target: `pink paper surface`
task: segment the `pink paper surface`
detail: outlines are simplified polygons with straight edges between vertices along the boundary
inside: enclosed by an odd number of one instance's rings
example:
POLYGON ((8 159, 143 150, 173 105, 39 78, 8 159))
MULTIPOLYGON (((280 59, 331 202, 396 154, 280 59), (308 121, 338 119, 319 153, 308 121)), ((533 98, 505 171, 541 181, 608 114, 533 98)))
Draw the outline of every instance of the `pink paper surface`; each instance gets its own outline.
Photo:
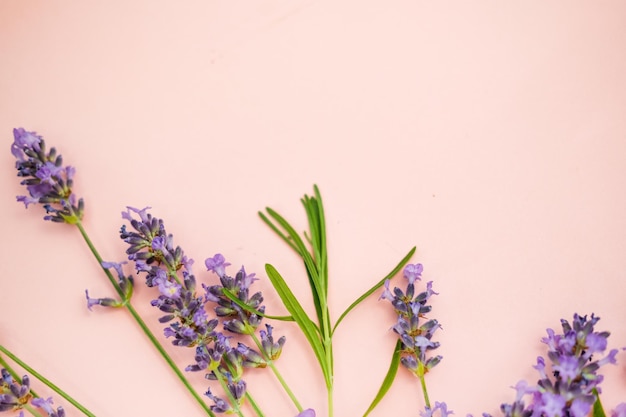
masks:
MULTIPOLYGON (((307 310, 313 313, 304 270, 295 255, 261 222, 256 213, 270 205, 304 231, 306 219, 298 199, 317 183, 324 199, 328 223, 331 313, 335 320, 350 303, 388 273, 414 244, 418 249, 412 261, 424 263, 424 281, 433 280, 437 293, 430 316, 439 319, 442 363, 427 376, 431 401, 445 401, 457 416, 487 412, 498 415, 500 403, 514 401, 513 385, 520 379, 537 380, 532 364, 546 351, 539 340, 563 318, 594 313, 602 318, 597 329, 611 330, 610 347, 626 347, 626 192, 626 3, 618 1, 435 2, 431 1, 135 1, 65 2, 4 0, 0 4, 0 126, 3 140, 0 210, 2 231, 0 342, 101 416, 197 416, 203 415, 124 310, 86 309, 84 289, 99 297, 114 293, 74 227, 42 222, 43 210, 15 203, 15 195, 23 194, 9 149, 14 126, 37 131, 77 169, 75 192, 86 200, 85 226, 105 260, 123 261, 125 245, 117 238, 124 206, 151 207, 195 263, 198 280, 213 284, 215 277, 203 269, 204 259, 220 251, 234 265, 260 275, 268 312, 286 313, 265 276, 264 265, 271 262, 289 282, 307 310)), ((384 377, 395 340, 393 311, 375 295, 348 316, 335 334, 335 417, 362 416, 384 377)), ((293 324, 275 323, 275 332, 289 337, 278 366, 304 406, 326 416, 325 387, 311 352, 293 324)), ((371 416, 417 416, 423 404, 418 382, 401 368, 395 385, 371 416)), ((291 417, 297 412, 268 372, 255 372, 247 379, 250 391, 269 417, 291 417)), ((626 399, 626 352, 618 354, 618 365, 606 368, 603 401, 608 410, 626 399)), ((159 313, 148 305, 155 296, 139 277, 134 304, 160 336, 159 313)), ((192 362, 192 351, 166 346, 181 368, 192 362)), ((208 384, 200 372, 189 377, 201 393, 208 384)), ((70 417, 81 415, 62 400, 70 417)), ((46 397, 51 391, 34 384, 46 397)))

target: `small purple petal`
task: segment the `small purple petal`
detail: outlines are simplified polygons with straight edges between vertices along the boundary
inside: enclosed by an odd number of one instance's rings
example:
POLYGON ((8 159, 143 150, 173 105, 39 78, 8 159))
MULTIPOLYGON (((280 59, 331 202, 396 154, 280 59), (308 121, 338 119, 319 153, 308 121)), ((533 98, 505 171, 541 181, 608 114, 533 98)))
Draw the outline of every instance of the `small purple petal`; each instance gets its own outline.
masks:
POLYGON ((423 270, 423 268, 422 264, 417 263, 419 264, 411 264, 407 265, 404 269, 404 277, 408 279, 409 283, 413 284, 416 280, 420 280, 421 278, 421 274, 423 270))
POLYGON ((226 262, 224 256, 218 253, 211 258, 207 258, 205 261, 205 265, 208 271, 212 271, 220 277, 225 276, 225 267, 232 264, 226 262))

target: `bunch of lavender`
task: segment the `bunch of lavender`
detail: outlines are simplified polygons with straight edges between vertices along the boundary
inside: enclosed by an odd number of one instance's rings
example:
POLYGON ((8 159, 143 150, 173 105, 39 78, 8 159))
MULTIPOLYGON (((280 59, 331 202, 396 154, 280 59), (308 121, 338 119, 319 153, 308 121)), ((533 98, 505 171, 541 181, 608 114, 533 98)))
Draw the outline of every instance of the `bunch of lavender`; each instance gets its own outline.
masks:
MULTIPOLYGON (((259 330, 260 340, 256 335, 256 331, 265 315, 265 306, 261 305, 263 297, 261 292, 256 292, 250 296, 250 287, 257 279, 254 273, 248 274, 242 266, 233 278, 226 273, 226 267, 230 265, 221 254, 217 254, 213 257, 205 259, 205 264, 208 270, 216 274, 220 280, 220 285, 204 286, 207 300, 216 304, 214 310, 217 316, 223 319, 223 328, 231 333, 250 336, 258 348, 258 352, 239 342, 237 349, 244 357, 245 362, 250 362, 252 367, 262 367, 269 366, 299 409, 301 408, 273 362, 279 358, 286 340, 285 336, 280 336, 275 342, 273 334, 273 327, 265 323, 265 330, 259 330)), ((274 318, 282 318, 270 316, 274 318)))
POLYGON ((153 217, 145 208, 140 210, 130 207, 122 215, 131 224, 132 232, 122 225, 120 236, 129 246, 127 252, 129 260, 134 261, 137 272, 145 274, 147 287, 158 287, 160 295, 151 304, 166 313, 159 321, 169 324, 164 331, 167 338, 172 337, 174 346, 195 347, 195 363, 186 367, 188 371, 208 371, 206 378, 219 381, 229 400, 225 400, 213 394, 210 387, 205 394, 214 401, 211 410, 218 413, 234 412, 240 415, 243 401, 246 397, 258 415, 262 414, 249 392, 243 377, 243 369, 265 367, 269 364, 300 411, 301 407, 271 361, 278 358, 285 340, 281 338, 277 344, 273 342, 270 325, 267 332, 261 331, 262 343, 254 334, 261 321, 264 307, 260 305, 263 299, 260 291, 249 296, 251 284, 256 280, 254 274, 247 274, 243 266, 233 279, 226 274, 225 269, 228 264, 220 253, 204 262, 208 269, 218 275, 222 285, 204 286, 205 295, 196 294, 196 280, 191 271, 192 259, 186 257, 183 250, 178 246, 174 247, 172 235, 166 232, 163 220, 153 217), (230 338, 216 329, 219 323, 218 318, 209 318, 206 306, 207 302, 216 303, 215 314, 223 320, 222 324, 225 330, 231 333, 252 336, 262 354, 239 341, 236 348, 230 345, 230 338), (233 294, 237 301, 226 297, 224 293, 233 294))
MULTIPOLYGON (((92 298, 86 293, 88 308, 97 305, 127 308, 171 367, 209 415, 222 412, 242 414, 240 408, 244 397, 249 399, 257 415, 263 416, 250 395, 242 375, 245 367, 271 367, 300 411, 297 417, 315 417, 312 409, 303 410, 272 363, 280 356, 286 338, 274 339, 270 325, 256 333, 266 313, 261 292, 251 293, 251 285, 257 279, 242 267, 233 278, 225 270, 229 265, 220 253, 206 260, 205 266, 219 277, 220 285, 202 286, 205 293, 197 295, 195 278, 191 271, 192 260, 187 258, 180 247, 174 247, 172 235, 167 234, 162 221, 143 210, 129 208, 122 216, 131 223, 134 232, 122 227, 120 235, 129 246, 127 253, 138 272, 146 275, 146 285, 159 289, 159 296, 151 303, 166 314, 159 321, 168 324, 164 334, 173 340, 174 345, 195 348, 195 363, 186 368, 190 371, 207 371, 207 378, 219 381, 228 399, 218 398, 209 389, 205 394, 215 402, 207 408, 148 329, 131 305, 133 278, 125 275, 121 264, 103 262, 82 227, 84 204, 72 194, 73 167, 65 167, 53 147, 47 154, 42 138, 35 133, 15 128, 11 151, 17 160, 16 166, 30 195, 17 198, 26 205, 42 204, 47 211, 46 220, 76 225, 117 291, 119 298, 92 298), (246 335, 252 338, 258 350, 249 347, 239 340, 246 335), (207 302, 215 305, 216 318, 209 318, 207 302), (114 279, 109 269, 117 271, 118 279, 114 279), (220 320, 226 334, 217 330, 220 320), (238 340, 237 347, 231 346, 231 339, 238 340)), ((305 195, 302 200, 309 223, 309 232, 302 238, 284 218, 270 208, 261 217, 304 261, 316 314, 315 321, 305 312, 285 281, 273 266, 266 264, 266 272, 290 315, 278 319, 295 321, 309 342, 321 368, 328 391, 328 415, 332 417, 333 367, 332 337, 342 319, 367 297, 384 285, 382 298, 390 301, 398 317, 393 329, 398 339, 387 376, 365 416, 378 404, 392 383, 400 363, 419 378, 426 403, 421 417, 447 417, 452 413, 443 402, 430 403, 424 375, 441 361, 441 356, 430 353, 440 345, 432 340, 435 331, 441 327, 437 320, 425 318, 432 308, 426 303, 434 293, 431 282, 427 283, 426 290, 416 294, 415 282, 421 280, 422 264, 406 265, 403 275, 409 281, 405 292, 398 288, 390 289, 390 279, 405 266, 416 249, 411 250, 389 274, 356 300, 332 324, 328 307, 328 264, 324 212, 319 192, 316 186, 313 198, 305 195)), ((596 373, 605 363, 615 363, 616 348, 600 359, 606 349, 608 332, 594 332, 598 318, 575 315, 572 325, 562 319, 563 335, 557 335, 551 329, 542 341, 548 345, 551 368, 547 370, 545 358, 538 358, 536 368, 542 377, 534 387, 522 380, 516 385, 517 396, 514 404, 504 404, 501 408, 506 417, 584 417, 593 411, 594 417, 605 417, 598 396, 602 376, 596 373)), ((27 402, 28 378, 20 384, 5 377, 0 407, 14 407, 27 402)), ((62 415, 62 409, 53 410, 48 400, 32 400, 51 415, 62 415)), ((626 404, 620 404, 613 413, 613 417, 626 417, 626 404)))
MULTIPOLYGON (((137 227, 137 234, 122 232, 123 237, 130 245, 128 252, 129 259, 134 260, 137 271, 146 273, 147 285, 159 287, 160 295, 152 304, 167 313, 160 321, 170 323, 165 332, 168 337, 174 337, 174 345, 196 347, 198 358, 213 355, 205 367, 211 370, 210 377, 220 376, 222 385, 229 396, 230 404, 239 404, 244 395, 249 398, 244 381, 240 379, 242 366, 265 366, 280 355, 284 339, 274 343, 271 328, 260 332, 262 341, 260 345, 266 357, 242 344, 233 349, 229 345, 229 338, 214 330, 219 320, 207 318, 205 305, 211 297, 207 294, 200 296, 195 295, 195 279, 190 270, 192 260, 186 258, 179 247, 172 248, 172 236, 165 233, 162 221, 152 218, 145 210, 129 209, 123 216, 137 227), (132 213, 139 214, 140 221, 132 219, 132 213), (218 352, 223 352, 223 358, 218 359, 218 352)), ((32 204, 42 204, 47 213, 44 219, 76 226, 116 291, 119 297, 92 298, 86 290, 87 305, 90 309, 95 305, 126 308, 175 374, 207 414, 213 416, 215 412, 232 411, 231 406, 208 391, 207 395, 217 403, 212 407, 208 407, 196 392, 132 305, 133 277, 124 274, 121 263, 104 262, 82 225, 84 202, 72 193, 72 181, 75 171, 71 166, 63 167, 62 157, 53 148, 47 153, 43 139, 34 132, 29 132, 22 128, 15 128, 11 152, 17 159, 18 176, 26 178, 21 183, 26 186, 30 196, 20 196, 16 199, 27 207, 32 204), (118 279, 114 278, 111 270, 116 271, 118 279)), ((289 390, 302 416, 314 416, 313 409, 302 410, 289 390)), ((201 368, 203 363, 197 363, 187 368, 201 368)), ((92 415, 86 410, 80 410, 87 415, 92 415)))
MULTIPOLYGON (((593 409, 595 415, 604 415, 598 396, 600 391, 599 386, 604 377, 597 372, 604 364, 616 364, 617 349, 611 349, 605 357, 597 358, 606 352, 609 332, 595 332, 594 327, 600 318, 593 315, 589 318, 575 314, 571 324, 562 318, 561 322, 563 333, 557 335, 553 329, 547 329, 548 336, 541 341, 549 347, 548 356, 550 367, 546 367, 546 359, 540 356, 534 368, 539 372, 541 378, 534 387, 523 380, 516 385, 516 400, 511 404, 502 404, 501 409, 506 417, 587 417, 593 409)), ((614 415, 626 416, 626 404, 621 404, 614 410, 614 415)))
POLYGON ((17 200, 24 203, 27 209, 30 205, 41 204, 47 213, 44 219, 57 223, 73 225, 77 227, 86 243, 117 293, 118 299, 108 298, 92 299, 87 292, 88 307, 98 304, 105 306, 123 307, 129 312, 138 325, 199 405, 207 414, 214 415, 202 398, 194 389, 134 308, 131 302, 133 283, 132 278, 125 276, 117 264, 104 262, 87 233, 82 223, 84 212, 84 201, 76 197, 72 190, 73 178, 76 170, 70 166, 63 166, 63 158, 52 148, 46 154, 46 147, 43 138, 34 132, 29 132, 22 128, 13 129, 14 139, 10 149, 16 160, 17 175, 24 178, 20 184, 25 185, 30 196, 18 196, 17 200), (119 272, 117 280, 108 269, 115 269, 119 272))

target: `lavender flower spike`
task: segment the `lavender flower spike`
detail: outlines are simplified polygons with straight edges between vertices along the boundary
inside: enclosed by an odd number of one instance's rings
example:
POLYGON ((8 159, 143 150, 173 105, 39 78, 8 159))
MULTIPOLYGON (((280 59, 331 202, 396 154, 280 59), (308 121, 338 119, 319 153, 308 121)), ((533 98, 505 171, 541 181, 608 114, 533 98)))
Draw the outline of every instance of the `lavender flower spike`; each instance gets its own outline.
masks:
MULTIPOLYGON (((228 386, 233 404, 214 395, 210 389, 205 394, 214 401, 211 410, 218 413, 231 412, 239 407, 244 399, 246 384, 242 379, 243 367, 258 364, 260 355, 251 349, 241 347, 245 354, 230 346, 228 338, 215 329, 219 322, 216 318, 210 319, 205 306, 210 297, 196 293, 196 280, 190 269, 194 261, 186 257, 180 246, 174 246, 173 236, 166 231, 163 220, 154 217, 148 212, 149 208, 139 209, 128 207, 126 212, 122 213, 123 218, 129 221, 133 230, 128 230, 125 225, 121 228, 120 237, 129 245, 126 251, 129 260, 134 261, 137 272, 146 274, 146 286, 158 288, 159 296, 150 303, 166 314, 158 320, 169 325, 164 330, 165 337, 173 339, 172 345, 195 348, 195 363, 186 367, 186 371, 195 371, 208 370, 207 379, 228 378, 228 386)), ((253 280, 253 274, 248 275, 241 273, 248 283, 253 280)), ((227 265, 218 259, 216 269, 227 265)), ((236 326, 235 322, 231 320, 230 326, 236 326)))
MULTIPOLYGON (((536 367, 541 378, 534 387, 521 380, 515 387, 517 392, 516 399, 512 404, 502 404, 501 409, 506 417, 539 415, 550 417, 568 416, 573 417, 586 417, 591 411, 596 400, 595 389, 599 390, 599 385, 603 378, 598 372, 602 365, 615 362, 616 349, 611 350, 604 357, 597 359, 606 349, 609 332, 594 332, 594 326, 600 319, 592 314, 589 318, 575 314, 571 324, 565 320, 561 320, 563 334, 558 334, 552 329, 547 330, 548 337, 541 339, 549 348, 548 357, 551 367, 546 367, 546 360, 539 356, 536 367), (527 396, 531 397, 527 403, 523 400, 527 396)), ((617 407, 615 414, 618 415, 626 410, 617 407)))
POLYGON ((34 132, 29 132, 22 128, 13 129, 14 141, 11 147, 11 152, 17 159, 16 163, 17 175, 26 178, 21 181, 21 185, 25 185, 29 196, 17 196, 17 201, 24 203, 27 208, 29 204, 42 204, 48 214, 43 218, 54 222, 74 224, 81 220, 84 212, 84 203, 82 199, 78 199, 72 192, 73 178, 75 171, 72 166, 63 166, 62 156, 57 154, 55 148, 51 148, 47 154, 44 140, 34 132))
MULTIPOLYGON (((406 292, 396 287, 392 291, 389 287, 389 280, 384 283, 385 289, 380 298, 390 301, 398 316, 397 321, 393 328, 402 343, 401 363, 414 374, 420 378, 441 361, 442 357, 438 355, 429 357, 427 353, 439 347, 439 342, 433 342, 432 338, 436 330, 441 327, 436 319, 427 320, 425 314, 431 311, 431 306, 426 303, 433 294, 437 294, 432 288, 432 281, 427 283, 425 291, 415 295, 415 282, 421 279, 423 268, 421 264, 406 265, 404 272, 404 276, 408 281, 406 292)), ((442 412, 446 411, 442 407, 442 412)))
POLYGON ((302 412, 295 416, 296 417, 315 417, 316 415, 314 410, 309 408, 310 409, 303 410, 302 412))
POLYGON ((45 399, 41 398, 34 398, 30 388, 29 377, 26 375, 22 378, 21 383, 15 381, 9 372, 4 368, 0 370, 2 379, 0 381, 0 412, 16 410, 20 410, 26 406, 30 400, 32 406, 37 407, 45 411, 49 417, 65 417, 65 413, 63 407, 59 407, 55 411, 52 406, 52 398, 45 399))
POLYGON ((205 286, 207 300, 219 304, 215 307, 215 311, 218 317, 228 318, 224 323, 225 329, 233 333, 242 334, 253 334, 261 322, 262 317, 259 315, 241 307, 225 295, 224 291, 227 290, 251 309, 264 314, 265 307, 261 305, 263 298, 261 292, 257 292, 250 296, 250 287, 257 279, 254 273, 248 274, 243 267, 238 271, 234 278, 227 275, 225 267, 229 265, 221 254, 216 254, 214 257, 206 259, 205 264, 208 270, 217 274, 220 280, 221 285, 205 286))
POLYGON ((0 412, 20 409, 26 403, 31 399, 32 395, 30 391, 29 379, 27 375, 23 377, 21 383, 15 381, 11 375, 6 369, 2 368, 1 371, 2 380, 0 382, 0 412))

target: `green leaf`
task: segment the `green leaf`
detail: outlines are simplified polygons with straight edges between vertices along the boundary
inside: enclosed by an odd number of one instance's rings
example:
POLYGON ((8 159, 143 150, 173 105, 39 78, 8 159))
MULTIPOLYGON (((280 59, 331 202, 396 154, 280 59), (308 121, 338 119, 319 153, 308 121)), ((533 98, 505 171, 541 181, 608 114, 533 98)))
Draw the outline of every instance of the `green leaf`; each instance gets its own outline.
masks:
POLYGON ((400 340, 398 340, 394 350, 389 368, 381 386, 376 396, 369 407, 365 413, 363 417, 366 417, 378 404, 383 398, 386 394, 390 388, 395 378, 400 362, 400 355, 402 347, 402 344, 400 340))
POLYGON ((266 263, 265 268, 268 276, 286 308, 291 314, 307 339, 313 350, 323 372, 326 384, 328 388, 332 387, 332 374, 325 361, 325 349, 323 344, 319 337, 319 331, 310 319, 282 277, 272 265, 266 263))
POLYGON ((325 294, 321 292, 324 285, 320 281, 320 276, 314 260, 301 238, 292 226, 280 215, 271 208, 266 208, 268 215, 285 230, 286 234, 281 231, 267 218, 262 216, 266 222, 271 225, 272 229, 296 251, 303 259, 308 276, 310 286, 312 291, 313 301, 316 311, 319 323, 322 323, 322 313, 326 304, 325 294))
MULTIPOLYGON (((263 213, 259 211, 258 213, 262 220, 280 237, 296 252, 300 254, 299 250, 293 242, 293 240, 283 233, 280 229, 276 227, 272 221, 263 213)), ((268 209, 269 211, 269 208, 265 208, 268 209)))
POLYGON ((604 410, 599 397, 599 394, 596 388, 594 388, 593 391, 594 394, 596 399, 593 406, 593 417, 606 417, 604 410))
POLYGON ((399 272, 410 259, 416 251, 416 247, 413 247, 403 259, 396 266, 393 270, 356 300, 344 311, 338 319, 334 326, 333 330, 331 334, 333 334, 339 324, 345 317, 349 312, 383 285, 386 280, 391 278, 399 272))
POLYGON ((258 316, 270 319, 282 321, 295 321, 292 316, 274 316, 263 313, 253 308, 246 304, 242 301, 231 291, 226 288, 222 288, 222 292, 228 299, 232 301, 244 310, 257 315, 258 316))

